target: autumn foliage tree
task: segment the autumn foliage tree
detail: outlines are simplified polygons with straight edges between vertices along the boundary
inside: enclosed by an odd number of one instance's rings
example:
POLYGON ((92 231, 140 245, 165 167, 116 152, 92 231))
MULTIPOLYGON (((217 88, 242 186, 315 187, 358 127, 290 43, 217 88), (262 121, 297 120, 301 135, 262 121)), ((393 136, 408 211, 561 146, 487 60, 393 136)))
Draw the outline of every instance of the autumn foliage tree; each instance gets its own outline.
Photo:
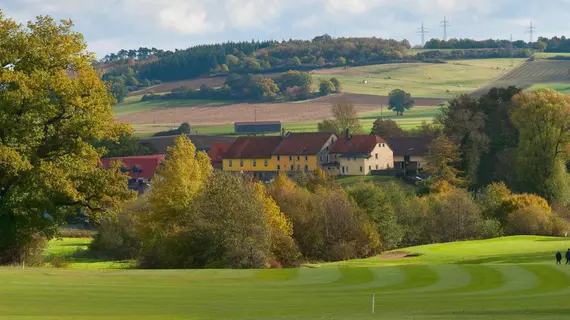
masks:
POLYGON ((516 153, 515 167, 520 189, 543 196, 550 201, 557 201, 564 204, 570 203, 570 178, 565 165, 568 158, 568 149, 570 141, 570 97, 549 89, 544 89, 521 93, 513 98, 516 105, 511 114, 512 120, 521 133, 516 153))
POLYGON ((414 106, 415 102, 412 98, 410 94, 400 89, 395 89, 389 93, 389 98, 388 109, 395 111, 397 115, 402 115, 406 110, 410 110, 414 106))
POLYGON ((362 128, 355 109, 353 104, 344 100, 340 100, 332 104, 331 110, 333 115, 333 118, 318 123, 318 130, 321 132, 336 132, 337 134, 341 134, 348 129, 350 133, 357 134, 362 133, 362 128))
POLYGON ((111 212, 133 196, 124 182, 126 177, 118 170, 108 170, 98 167, 102 151, 95 148, 87 141, 115 140, 129 129, 115 121, 112 109, 115 101, 91 64, 95 57, 86 51, 87 47, 81 34, 74 32, 70 21, 55 22, 51 17, 39 17, 25 27, 7 18, 0 11, 0 100, 0 264, 19 262, 25 259, 26 252, 36 238, 43 237, 50 239, 56 236, 65 216, 81 210, 95 221, 111 212))

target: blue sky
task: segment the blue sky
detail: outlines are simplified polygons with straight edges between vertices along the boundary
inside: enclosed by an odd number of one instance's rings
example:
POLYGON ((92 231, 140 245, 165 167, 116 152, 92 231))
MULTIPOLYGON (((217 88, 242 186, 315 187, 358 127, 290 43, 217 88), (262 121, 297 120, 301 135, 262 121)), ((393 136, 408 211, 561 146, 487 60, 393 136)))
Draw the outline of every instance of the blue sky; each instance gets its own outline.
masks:
POLYGON ((416 31, 423 21, 429 31, 428 38, 435 37, 442 38, 443 32, 439 25, 445 14, 451 25, 448 32, 449 37, 466 37, 479 39, 498 38, 508 38, 511 33, 515 39, 529 39, 524 30, 532 20, 536 28, 536 36, 570 35, 570 0, 330 0, 0 0, 0 9, 8 16, 19 22, 24 22, 38 15, 50 15, 56 18, 71 18, 76 26, 76 30, 84 34, 90 49, 100 57, 123 48, 154 47, 166 49, 186 48, 192 45, 232 40, 271 39, 286 39, 293 38, 310 39, 317 35, 326 33, 336 36, 375 36, 384 38, 407 39, 414 45, 422 41, 416 31))

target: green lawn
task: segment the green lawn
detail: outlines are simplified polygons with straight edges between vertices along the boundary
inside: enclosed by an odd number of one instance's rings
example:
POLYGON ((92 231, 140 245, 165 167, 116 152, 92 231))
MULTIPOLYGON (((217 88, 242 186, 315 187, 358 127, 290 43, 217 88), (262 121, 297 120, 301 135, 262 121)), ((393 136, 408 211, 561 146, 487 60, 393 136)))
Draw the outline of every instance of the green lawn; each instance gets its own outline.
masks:
POLYGON ((444 64, 409 63, 376 65, 350 68, 323 69, 318 71, 314 78, 329 78, 334 76, 340 79, 343 84, 344 91, 350 93, 369 94, 385 96, 395 89, 402 89, 411 93, 413 97, 440 98, 452 98, 459 94, 468 93, 484 86, 525 61, 525 59, 513 59, 515 65, 511 65, 511 59, 481 59, 479 60, 468 60, 450 61, 444 64))
POLYGON ((121 319, 314 319, 466 319, 565 319, 570 313, 568 298, 570 291, 570 266, 555 266, 552 260, 555 251, 570 247, 569 239, 538 237, 511 237, 491 240, 422 246, 400 250, 423 255, 403 260, 382 260, 378 257, 341 263, 317 265, 312 268, 276 270, 84 270, 0 268, 0 319, 65 319, 121 319), (376 295, 375 314, 371 313, 372 292, 376 295))
POLYGON ((68 261, 69 265, 67 268, 74 269, 121 269, 128 268, 132 265, 132 261, 118 261, 100 260, 88 258, 80 254, 82 252, 87 249, 88 246, 92 239, 90 238, 64 238, 51 240, 45 254, 47 262, 53 257, 56 256, 68 261))

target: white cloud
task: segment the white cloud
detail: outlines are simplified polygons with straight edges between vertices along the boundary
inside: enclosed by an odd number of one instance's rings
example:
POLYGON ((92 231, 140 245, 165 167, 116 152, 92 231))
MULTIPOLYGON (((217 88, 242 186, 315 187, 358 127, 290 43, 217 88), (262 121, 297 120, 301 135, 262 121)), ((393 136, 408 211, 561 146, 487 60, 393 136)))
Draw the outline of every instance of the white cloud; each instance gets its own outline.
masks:
POLYGON ((301 20, 296 21, 293 25, 293 27, 302 29, 311 28, 315 26, 318 21, 318 20, 317 16, 313 15, 311 16, 310 16, 301 20))
POLYGON ((215 32, 223 29, 223 23, 216 24, 208 20, 208 11, 196 1, 175 1, 160 10, 158 16, 161 26, 178 31, 185 34, 201 34, 211 32, 215 32))
POLYGON ((226 15, 232 27, 239 28, 248 28, 261 26, 278 17, 282 8, 283 3, 279 0, 226 0, 226 15))

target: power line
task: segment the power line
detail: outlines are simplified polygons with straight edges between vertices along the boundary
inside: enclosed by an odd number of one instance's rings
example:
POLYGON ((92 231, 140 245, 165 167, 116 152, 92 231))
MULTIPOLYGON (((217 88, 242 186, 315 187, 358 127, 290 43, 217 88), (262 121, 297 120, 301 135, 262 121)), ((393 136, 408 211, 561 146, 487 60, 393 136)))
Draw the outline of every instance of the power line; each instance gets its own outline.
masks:
POLYGON ((530 23, 530 26, 526 29, 525 34, 529 34, 530 36, 530 41, 531 43, 534 42, 534 33, 536 30, 536 29, 533 25, 532 20, 530 23))
POLYGON ((424 27, 424 23, 422 22, 421 28, 418 28, 417 34, 421 34, 421 38, 422 44, 421 42, 422 47, 424 46, 426 42, 425 41, 425 35, 430 32, 429 31, 428 29, 424 27))
POLYGON ((451 26, 449 21, 447 20, 445 16, 444 15, 444 20, 439 24, 443 27, 444 33, 444 35, 443 40, 446 41, 447 39, 447 28, 451 26))

